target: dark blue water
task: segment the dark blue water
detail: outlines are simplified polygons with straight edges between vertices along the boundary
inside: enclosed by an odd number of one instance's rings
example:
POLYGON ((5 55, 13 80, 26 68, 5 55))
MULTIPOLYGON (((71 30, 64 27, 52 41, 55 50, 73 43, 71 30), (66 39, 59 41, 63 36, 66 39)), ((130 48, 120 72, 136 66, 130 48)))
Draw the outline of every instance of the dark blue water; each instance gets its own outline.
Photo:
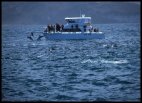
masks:
POLYGON ((101 25, 96 25, 101 31, 105 33, 105 39, 99 40, 81 40, 47 41, 43 39, 42 41, 31 41, 27 39, 27 32, 33 31, 44 30, 44 25, 2 25, 2 101, 39 101, 37 100, 45 101, 140 101, 140 24, 99 24, 101 25))

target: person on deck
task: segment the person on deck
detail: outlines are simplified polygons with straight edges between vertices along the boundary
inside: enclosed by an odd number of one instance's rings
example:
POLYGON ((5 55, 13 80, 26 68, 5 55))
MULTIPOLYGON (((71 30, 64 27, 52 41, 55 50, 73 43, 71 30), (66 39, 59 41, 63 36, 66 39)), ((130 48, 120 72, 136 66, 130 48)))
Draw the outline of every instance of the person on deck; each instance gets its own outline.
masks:
POLYGON ((51 25, 51 31, 54 31, 54 28, 52 24, 51 25))
POLYGON ((64 25, 62 23, 61 27, 61 31, 65 30, 64 29, 64 25))
POLYGON ((49 24, 48 26, 48 32, 52 31, 51 30, 51 26, 49 24))

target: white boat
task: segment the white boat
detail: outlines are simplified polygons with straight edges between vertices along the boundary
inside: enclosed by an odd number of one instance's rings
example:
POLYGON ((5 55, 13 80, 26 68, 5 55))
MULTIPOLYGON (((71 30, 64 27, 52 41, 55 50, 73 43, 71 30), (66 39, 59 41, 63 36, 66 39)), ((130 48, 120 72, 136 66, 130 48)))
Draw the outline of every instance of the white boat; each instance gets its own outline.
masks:
POLYGON ((43 33, 43 36, 39 36, 41 37, 45 37, 47 41, 48 40, 72 40, 87 39, 104 39, 105 37, 104 33, 99 31, 98 29, 94 28, 91 24, 91 17, 85 17, 85 15, 80 16, 82 17, 67 17, 65 18, 66 24, 65 24, 61 26, 58 24, 55 25, 51 27, 49 24, 46 29, 43 33))
POLYGON ((44 33, 45 38, 48 40, 72 40, 87 39, 101 39, 105 38, 104 34, 101 32, 90 32, 92 33, 88 32, 83 32, 85 33, 79 32, 61 32, 57 33, 44 33))

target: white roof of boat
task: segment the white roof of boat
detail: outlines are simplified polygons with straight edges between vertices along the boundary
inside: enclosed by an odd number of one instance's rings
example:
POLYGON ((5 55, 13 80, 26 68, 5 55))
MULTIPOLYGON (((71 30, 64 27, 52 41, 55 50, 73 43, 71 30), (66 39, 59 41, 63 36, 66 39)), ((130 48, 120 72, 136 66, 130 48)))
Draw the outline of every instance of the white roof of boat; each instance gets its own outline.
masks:
POLYGON ((81 14, 83 15, 79 17, 67 17, 64 19, 91 19, 91 17, 85 17, 85 14, 81 14))
POLYGON ((64 19, 91 19, 91 17, 67 17, 64 19))

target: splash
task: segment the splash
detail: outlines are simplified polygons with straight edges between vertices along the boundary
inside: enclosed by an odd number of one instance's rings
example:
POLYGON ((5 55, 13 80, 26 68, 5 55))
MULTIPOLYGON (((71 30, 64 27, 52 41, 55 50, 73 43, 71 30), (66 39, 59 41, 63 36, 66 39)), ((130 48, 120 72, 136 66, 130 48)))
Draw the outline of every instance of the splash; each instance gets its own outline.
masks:
POLYGON ((102 60, 98 61, 100 60, 96 61, 90 59, 86 59, 88 60, 84 60, 80 63, 105 63, 109 64, 107 63, 114 64, 119 64, 128 63, 128 61, 126 60, 122 60, 112 61, 106 60, 102 60))
POLYGON ((94 61, 90 59, 86 59, 88 60, 84 60, 80 63, 96 63, 98 61, 94 61))
POLYGON ((115 64, 119 64, 128 63, 128 61, 127 60, 123 60, 113 61, 103 60, 100 62, 104 63, 108 63, 115 64))
POLYGON ((39 58, 45 55, 38 55, 40 56, 36 56, 39 58))

